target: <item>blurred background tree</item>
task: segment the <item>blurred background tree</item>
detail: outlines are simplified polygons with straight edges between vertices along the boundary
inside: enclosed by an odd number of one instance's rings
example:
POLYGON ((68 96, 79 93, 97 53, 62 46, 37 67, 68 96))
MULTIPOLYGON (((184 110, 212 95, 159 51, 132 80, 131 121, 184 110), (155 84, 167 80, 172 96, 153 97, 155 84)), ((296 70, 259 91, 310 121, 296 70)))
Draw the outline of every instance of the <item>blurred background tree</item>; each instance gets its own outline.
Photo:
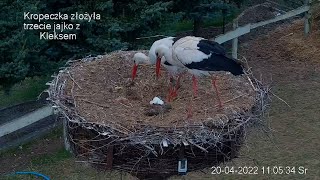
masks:
MULTIPOLYGON (((69 59, 75 59, 93 55, 103 54, 117 50, 148 49, 150 45, 157 38, 152 38, 141 40, 135 39, 138 37, 150 36, 158 34, 170 36, 174 36, 183 31, 192 31, 193 35, 200 36, 199 31, 202 27, 215 26, 221 26, 232 20, 238 14, 240 8, 253 4, 257 1, 249 0, 192 0, 188 1, 178 0, 96 0, 49 0, 45 1, 33 0, 1 0, 0 5, 0 98, 1 100, 1 91, 9 94, 11 87, 15 84, 27 78, 38 77, 46 79, 52 74, 69 59), (77 34, 77 40, 39 40, 39 31, 35 30, 23 30, 23 23, 37 23, 37 21, 23 20, 23 12, 29 12, 34 14, 41 13, 56 13, 58 12, 70 14, 75 12, 82 13, 86 12, 90 14, 94 12, 101 14, 101 20, 92 20, 91 22, 81 21, 66 21, 66 23, 81 23, 80 30, 74 30, 69 32, 77 34)), ((298 5, 304 0, 296 0, 292 1, 284 0, 277 0, 284 3, 298 5)), ((45 23, 54 23, 49 21, 45 23)))
MULTIPOLYGON (((126 0, 112 1, 113 0, 105 1, 100 0, 96 1, 76 0, 56 0, 40 1, 36 0, 14 1, 0 1, 0 13, 1 17, 0 26, 0 83, 1 89, 8 94, 12 86, 26 77, 41 76, 47 76, 54 72, 69 59, 74 59, 84 57, 88 55, 96 55, 118 50, 126 50, 135 48, 134 42, 136 37, 159 27, 166 11, 172 2, 137 0, 130 1, 126 0), (42 13, 55 13, 59 12, 69 14, 76 13, 90 13, 95 12, 101 14, 101 20, 94 20, 90 22, 82 21, 64 21, 67 23, 81 23, 80 30, 69 31, 77 34, 77 40, 66 40, 62 41, 54 40, 39 40, 39 31, 35 30, 23 30, 23 23, 38 23, 37 21, 23 20, 23 12, 29 12, 33 14, 42 13)), ((46 23, 53 23, 48 20, 46 23)), ((54 21, 56 24, 61 22, 54 21)))

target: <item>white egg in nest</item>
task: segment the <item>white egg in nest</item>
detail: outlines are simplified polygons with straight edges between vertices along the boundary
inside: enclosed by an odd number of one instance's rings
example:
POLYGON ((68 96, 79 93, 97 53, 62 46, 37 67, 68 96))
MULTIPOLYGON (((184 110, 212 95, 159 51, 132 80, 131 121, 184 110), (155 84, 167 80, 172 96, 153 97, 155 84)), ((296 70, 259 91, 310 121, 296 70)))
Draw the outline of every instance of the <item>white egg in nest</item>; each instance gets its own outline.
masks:
POLYGON ((152 101, 150 101, 151 106, 153 104, 159 105, 163 105, 164 104, 164 100, 163 102, 159 97, 154 97, 152 101))

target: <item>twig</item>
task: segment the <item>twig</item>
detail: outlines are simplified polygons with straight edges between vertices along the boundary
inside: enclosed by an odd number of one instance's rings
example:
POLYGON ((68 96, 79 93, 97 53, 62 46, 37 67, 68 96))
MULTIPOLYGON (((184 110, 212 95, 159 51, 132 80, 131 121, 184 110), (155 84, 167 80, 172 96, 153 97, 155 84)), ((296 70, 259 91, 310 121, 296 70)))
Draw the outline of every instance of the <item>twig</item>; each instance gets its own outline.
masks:
POLYGON ((207 153, 209 153, 207 152, 209 151, 204 148, 200 146, 195 143, 191 142, 193 141, 188 141, 188 142, 197 147, 203 151, 207 153))
POLYGON ((79 89, 83 89, 81 87, 74 79, 71 75, 69 71, 68 70, 68 74, 71 79, 79 88, 79 89))
POLYGON ((284 100, 275 94, 271 91, 270 92, 271 94, 283 102, 290 108, 292 107, 284 100))
MULTIPOLYGON (((118 103, 127 108, 130 108, 130 106, 126 105, 123 103, 120 102, 118 103)), ((132 105, 131 104, 131 106, 132 106, 132 105)))
MULTIPOLYGON (((239 98, 245 95, 246 94, 242 94, 240 95, 235 97, 229 100, 222 102, 224 104, 230 102, 239 98)), ((213 107, 215 108, 219 106, 220 105, 216 105, 216 106, 213 107)))
MULTIPOLYGON (((206 160, 211 156, 210 158, 217 158, 217 156, 228 156, 228 151, 222 148, 221 144, 228 142, 242 143, 238 138, 244 138, 245 131, 245 127, 252 122, 258 121, 262 113, 267 105, 264 99, 268 97, 269 89, 264 88, 261 82, 254 78, 249 67, 248 76, 251 86, 256 87, 255 98, 255 107, 258 107, 256 112, 239 110, 235 108, 231 107, 231 115, 228 122, 220 126, 209 127, 201 121, 187 124, 180 123, 180 124, 171 123, 167 125, 152 124, 152 121, 147 118, 135 120, 130 124, 124 124, 114 119, 108 119, 107 111, 102 108, 98 110, 105 115, 99 116, 102 122, 90 122, 79 114, 72 108, 60 100, 64 98, 66 94, 64 90, 67 83, 75 87, 77 78, 73 79, 70 73, 66 75, 67 70, 58 74, 56 78, 51 82, 56 83, 50 89, 50 97, 53 103, 60 107, 62 116, 68 120, 68 138, 72 146, 72 151, 77 155, 83 157, 85 161, 76 161, 79 162, 87 162, 106 166, 104 153, 110 144, 115 145, 116 149, 114 157, 122 163, 115 162, 113 168, 135 173, 147 173, 151 172, 160 173, 165 171, 170 173, 176 171, 176 161, 172 161, 172 150, 177 146, 181 144, 181 140, 185 139, 190 145, 191 150, 186 151, 187 155, 193 155, 196 160, 206 160), (162 139, 167 139, 170 143, 169 147, 165 148, 161 146, 162 139), (159 166, 153 166, 156 160, 159 166), (162 158, 154 157, 160 154, 162 158), (67 82, 70 77, 73 80, 67 82)), ((109 108, 112 104, 103 105, 97 102, 92 102, 90 98, 84 97, 89 95, 78 95, 74 94, 72 98, 82 98, 84 99, 77 99, 78 105, 82 101, 102 107, 109 108)), ((197 163, 195 168, 190 168, 190 170, 195 170, 203 167, 208 164, 204 163, 197 163)), ((248 94, 244 93, 238 96, 224 102, 225 104, 248 94)), ((133 116, 141 117, 140 112, 136 112, 133 116)), ((112 84, 120 84, 113 79, 112 84)), ((125 103, 121 105, 133 106, 134 105, 125 103)), ((179 98, 175 101, 182 101, 185 99, 179 98)), ((144 82, 147 84, 151 83, 151 80, 144 82)), ((221 121, 226 118, 220 116, 221 121)), ((123 114, 116 117, 122 118, 123 114)), ((152 87, 146 90, 151 91, 152 87)), ((190 157, 190 162, 194 159, 190 157)), ((185 107, 178 107, 183 109, 185 107)), ((250 90, 252 89, 247 85, 250 90)))
POLYGON ((92 104, 99 106, 99 107, 110 108, 110 106, 106 105, 104 105, 94 102, 87 100, 83 99, 79 99, 79 100, 92 104))
POLYGON ((74 102, 74 105, 77 109, 77 104, 74 94, 74 84, 75 84, 73 81, 71 91, 72 98, 74 102))
POLYGON ((137 40, 142 39, 147 39, 157 37, 168 37, 170 36, 162 35, 156 35, 152 36, 149 36, 136 38, 137 40))
POLYGON ((279 40, 286 37, 294 35, 294 33, 290 33, 288 34, 283 36, 279 38, 279 40))

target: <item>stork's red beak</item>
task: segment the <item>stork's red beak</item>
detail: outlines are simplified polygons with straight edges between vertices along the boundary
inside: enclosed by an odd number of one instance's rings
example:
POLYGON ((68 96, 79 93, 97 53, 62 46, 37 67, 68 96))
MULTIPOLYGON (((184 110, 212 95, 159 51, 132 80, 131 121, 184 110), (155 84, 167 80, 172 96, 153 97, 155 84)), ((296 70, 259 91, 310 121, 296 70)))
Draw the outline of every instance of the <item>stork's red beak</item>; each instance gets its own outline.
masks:
POLYGON ((138 66, 137 64, 134 64, 132 71, 132 80, 134 80, 136 76, 137 72, 138 66))
POLYGON ((156 66, 156 76, 159 77, 160 75, 160 68, 161 62, 161 58, 157 57, 156 66))

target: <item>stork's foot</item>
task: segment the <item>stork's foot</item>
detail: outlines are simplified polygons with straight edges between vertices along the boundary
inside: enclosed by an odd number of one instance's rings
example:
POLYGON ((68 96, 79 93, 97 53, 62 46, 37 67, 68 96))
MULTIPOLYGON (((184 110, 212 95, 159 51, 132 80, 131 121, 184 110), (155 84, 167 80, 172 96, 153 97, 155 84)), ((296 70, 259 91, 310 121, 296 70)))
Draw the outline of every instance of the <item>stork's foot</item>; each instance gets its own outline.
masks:
POLYGON ((170 83, 173 88, 173 93, 176 94, 177 94, 178 89, 181 87, 180 82, 179 84, 179 79, 178 81, 173 78, 170 78, 170 83))
POLYGON ((171 102, 172 98, 172 93, 173 91, 171 87, 169 89, 169 94, 167 96, 167 102, 171 102))
POLYGON ((170 87, 168 96, 167 97, 167 102, 170 102, 177 97, 177 90, 174 88, 170 87))
POLYGON ((171 95, 171 100, 173 100, 177 97, 177 93, 174 91, 171 95))

